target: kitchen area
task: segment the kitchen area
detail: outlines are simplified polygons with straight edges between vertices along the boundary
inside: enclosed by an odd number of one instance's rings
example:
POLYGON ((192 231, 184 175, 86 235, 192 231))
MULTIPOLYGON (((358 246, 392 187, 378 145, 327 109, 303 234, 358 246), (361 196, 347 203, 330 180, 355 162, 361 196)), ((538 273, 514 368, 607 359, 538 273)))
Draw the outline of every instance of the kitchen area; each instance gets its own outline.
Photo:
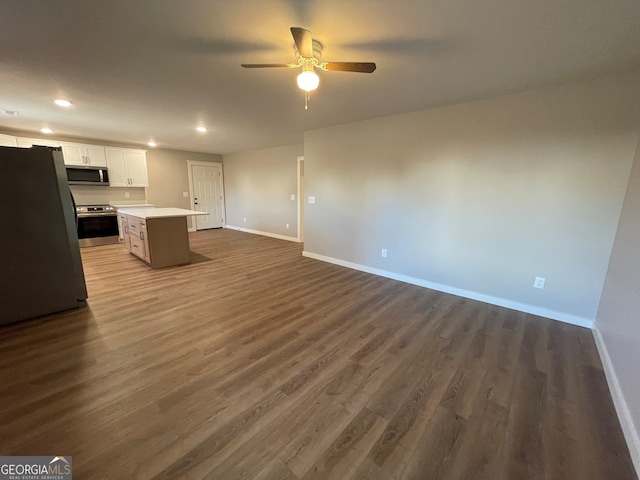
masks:
MULTIPOLYGON (((88 139, 55 134, 45 136, 24 130, 12 130, 0 128, 0 146, 27 147, 38 145, 62 147, 66 165, 107 166, 109 173, 110 185, 106 187, 90 185, 72 185, 71 189, 77 205, 108 205, 115 203, 126 205, 143 204, 151 204, 157 207, 173 207, 193 210, 194 201, 191 197, 191 188, 188 165, 189 161, 205 164, 222 165, 222 155, 194 151, 163 148, 162 145, 151 147, 120 142, 116 140, 88 139)), ((188 223, 190 230, 195 230, 195 222, 191 219, 188 223)))
POLYGON ((187 173, 187 160, 194 157, 199 161, 216 161, 220 156, 177 151, 157 151, 152 155, 155 171, 147 166, 147 151, 115 145, 82 144, 58 140, 18 137, 0 134, 0 159, 3 168, 2 175, 3 204, 10 207, 10 215, 5 216, 2 256, 4 271, 1 324, 8 323, 86 305, 86 290, 79 249, 122 244, 122 255, 131 256, 150 269, 188 264, 190 260, 188 231, 195 231, 193 218, 208 213, 191 209, 190 184, 187 173), (158 202, 147 201, 150 193, 158 202), (33 146, 57 147, 53 148, 30 148, 33 146), (150 188, 150 177, 155 185, 150 188))
POLYGON ((208 214, 200 211, 173 207, 160 209, 143 200, 132 199, 130 190, 135 189, 138 196, 149 186, 146 162, 146 151, 113 147, 86 146, 82 147, 61 144, 68 180, 76 206, 78 242, 80 247, 91 247, 119 243, 123 243, 129 252, 139 258, 153 268, 158 268, 189 263, 189 250, 187 217, 208 214), (126 188, 124 200, 113 200, 114 187, 126 188), (96 198, 101 198, 104 203, 97 203, 96 198))

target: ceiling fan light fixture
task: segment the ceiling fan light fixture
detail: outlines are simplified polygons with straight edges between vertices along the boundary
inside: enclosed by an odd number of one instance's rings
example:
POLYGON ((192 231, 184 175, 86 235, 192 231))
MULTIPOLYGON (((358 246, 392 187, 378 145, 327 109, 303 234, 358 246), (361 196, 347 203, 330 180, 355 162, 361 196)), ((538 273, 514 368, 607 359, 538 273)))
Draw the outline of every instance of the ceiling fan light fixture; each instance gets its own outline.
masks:
POLYGON ((70 107, 72 104, 72 102, 68 100, 64 99, 57 99, 53 102, 57 105, 61 107, 66 108, 70 107))
POLYGON ((297 84, 299 88, 305 92, 305 109, 308 109, 309 94, 319 86, 319 77, 313 69, 318 68, 324 71, 334 71, 368 73, 373 73, 376 69, 376 64, 372 62, 319 62, 323 50, 322 45, 319 41, 313 39, 310 31, 304 28, 292 26, 290 29, 294 42, 294 49, 297 63, 265 64, 240 64, 244 68, 301 68, 302 72, 297 77, 297 84))
POLYGON ((300 73, 297 77, 297 83, 299 88, 307 92, 313 91, 318 87, 319 83, 319 76, 315 72, 306 70, 300 73))

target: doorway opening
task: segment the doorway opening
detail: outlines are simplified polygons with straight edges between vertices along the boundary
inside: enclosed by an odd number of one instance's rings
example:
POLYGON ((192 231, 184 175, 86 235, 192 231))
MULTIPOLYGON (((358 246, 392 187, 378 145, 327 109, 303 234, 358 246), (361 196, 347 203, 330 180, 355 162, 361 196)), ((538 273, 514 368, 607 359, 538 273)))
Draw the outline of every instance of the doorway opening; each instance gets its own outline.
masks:
POLYGON ((298 233, 297 238, 298 242, 303 243, 304 241, 304 156, 299 156, 297 159, 297 196, 298 200, 297 205, 297 215, 298 233))

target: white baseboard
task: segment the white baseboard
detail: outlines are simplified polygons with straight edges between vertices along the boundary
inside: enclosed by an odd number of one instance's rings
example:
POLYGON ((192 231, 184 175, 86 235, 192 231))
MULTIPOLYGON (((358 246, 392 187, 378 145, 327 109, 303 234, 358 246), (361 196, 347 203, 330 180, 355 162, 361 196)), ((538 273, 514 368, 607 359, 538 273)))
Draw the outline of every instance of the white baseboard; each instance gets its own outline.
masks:
POLYGON ((195 232, 198 230, 194 227, 189 227, 188 230, 188 232, 195 232))
POLYGON ((419 286, 467 298, 508 308, 543 317, 548 318, 583 327, 589 328, 593 328, 594 323, 593 319, 581 317, 543 308, 491 296, 472 291, 457 288, 420 279, 342 260, 305 251, 301 254, 306 257, 346 267, 365 272, 419 286))
POLYGON ((640 477, 640 436, 634 425, 632 417, 627 405, 610 357, 600 331, 596 322, 593 330, 595 342, 601 359, 613 401, 629 450, 634 466, 639 477, 640 477))
POLYGON ((225 228, 239 231, 247 233, 255 234, 270 237, 288 241, 299 242, 297 238, 295 237, 288 236, 266 232, 255 230, 240 227, 229 225, 225 225, 224 229, 225 228))

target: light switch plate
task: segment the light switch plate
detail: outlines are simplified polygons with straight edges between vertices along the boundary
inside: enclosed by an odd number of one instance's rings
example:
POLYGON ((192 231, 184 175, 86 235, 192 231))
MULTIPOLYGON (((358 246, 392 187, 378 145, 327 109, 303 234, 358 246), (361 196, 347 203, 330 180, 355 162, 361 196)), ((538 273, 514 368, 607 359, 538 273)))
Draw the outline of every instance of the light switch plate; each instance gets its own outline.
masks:
POLYGON ((308 203, 311 204, 315 204, 316 202, 316 197, 314 196, 309 196, 308 199, 308 203))
POLYGON ((187 192, 183 192, 183 197, 189 197, 189 193, 187 192))
POLYGON ((291 194, 290 198, 292 201, 295 200, 295 194, 291 194))

